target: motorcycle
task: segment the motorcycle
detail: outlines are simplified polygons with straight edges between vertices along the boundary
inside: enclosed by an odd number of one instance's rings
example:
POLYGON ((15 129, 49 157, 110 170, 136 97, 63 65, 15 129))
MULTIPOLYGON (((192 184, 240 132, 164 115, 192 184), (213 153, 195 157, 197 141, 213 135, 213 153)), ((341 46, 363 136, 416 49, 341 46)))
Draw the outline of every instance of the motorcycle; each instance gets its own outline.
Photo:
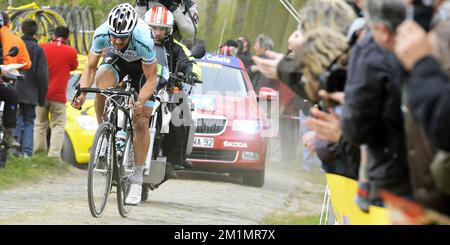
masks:
MULTIPOLYGON (((3 115, 5 102, 0 100, 0 168, 3 168, 5 166, 7 158, 7 153, 8 147, 6 143, 4 138, 3 119, 3 115)), ((16 70, 24 65, 18 64, 11 64, 6 66, 8 73, 4 74, 0 77, 0 87, 7 87, 14 86, 14 83, 20 75, 16 70)), ((1 60, 5 57, 13 57, 17 56, 18 52, 18 48, 14 46, 9 50, 7 55, 0 57, 1 60)))
MULTIPOLYGON (((184 74, 178 72, 178 64, 192 57, 199 59, 204 56, 206 51, 203 46, 195 46, 192 50, 192 55, 178 62, 174 73, 169 75, 170 79, 173 83, 165 83, 157 88, 154 94, 155 98, 155 103, 150 120, 149 134, 150 136, 150 143, 145 163, 144 174, 144 180, 141 200, 145 201, 148 197, 148 190, 153 190, 157 188, 166 181, 168 180, 165 176, 167 162, 165 157, 162 154, 162 144, 165 135, 169 134, 169 129, 170 123, 173 117, 177 117, 181 107, 183 111, 187 111, 189 115, 183 115, 183 121, 189 125, 189 134, 185 153, 189 155, 192 150, 196 122, 195 113, 195 109, 193 104, 189 97, 193 86, 197 83, 203 82, 195 78, 191 79, 184 74), (181 92, 182 83, 188 83, 191 87, 186 93, 181 92), (177 110, 177 105, 181 98, 184 102, 177 110)), ((175 126, 180 126, 175 124, 175 126)))

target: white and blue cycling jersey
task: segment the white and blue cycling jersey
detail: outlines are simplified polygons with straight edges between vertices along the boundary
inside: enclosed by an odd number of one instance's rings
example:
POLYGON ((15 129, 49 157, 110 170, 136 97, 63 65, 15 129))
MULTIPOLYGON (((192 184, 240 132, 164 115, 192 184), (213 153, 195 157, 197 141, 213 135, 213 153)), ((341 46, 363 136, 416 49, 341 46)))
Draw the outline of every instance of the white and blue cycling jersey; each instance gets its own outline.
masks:
POLYGON ((112 52, 128 62, 132 62, 140 60, 145 64, 150 64, 156 62, 156 54, 153 40, 152 35, 150 28, 143 20, 139 19, 138 23, 133 31, 128 45, 125 51, 115 49, 111 42, 110 36, 109 34, 108 23, 106 22, 96 29, 93 40, 91 50, 93 52, 100 55, 105 47, 108 52, 112 52))

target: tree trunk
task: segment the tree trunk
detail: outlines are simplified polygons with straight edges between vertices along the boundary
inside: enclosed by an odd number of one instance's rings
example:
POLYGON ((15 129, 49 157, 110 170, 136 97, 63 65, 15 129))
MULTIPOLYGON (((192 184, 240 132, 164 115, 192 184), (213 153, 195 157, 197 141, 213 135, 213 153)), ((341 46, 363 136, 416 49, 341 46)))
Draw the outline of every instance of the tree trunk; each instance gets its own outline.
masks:
POLYGON ((205 30, 205 34, 210 33, 212 33, 214 30, 215 20, 217 15, 218 7, 218 0, 208 0, 207 3, 206 19, 207 23, 205 30))
POLYGON ((241 36, 246 34, 244 33, 243 32, 244 26, 243 24, 248 14, 248 0, 234 0, 236 1, 235 6, 232 25, 233 29, 233 33, 232 31, 233 36, 241 36))

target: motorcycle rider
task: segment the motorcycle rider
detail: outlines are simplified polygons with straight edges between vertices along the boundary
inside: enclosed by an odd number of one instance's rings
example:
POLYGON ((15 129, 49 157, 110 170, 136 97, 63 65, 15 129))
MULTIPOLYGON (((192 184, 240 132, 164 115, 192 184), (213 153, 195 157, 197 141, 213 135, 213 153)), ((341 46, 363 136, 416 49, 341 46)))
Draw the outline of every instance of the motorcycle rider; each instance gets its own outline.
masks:
MULTIPOLYGON (((135 134, 139 136, 134 138, 134 154, 136 165, 131 181, 129 193, 125 201, 129 205, 137 205, 141 200, 144 164, 149 146, 149 120, 154 104, 154 98, 152 95, 157 83, 157 67, 155 50, 150 29, 138 16, 134 8, 128 3, 124 3, 116 6, 111 10, 106 21, 95 31, 91 49, 88 58, 88 63, 83 72, 80 81, 80 87, 91 87, 95 79, 97 87, 101 89, 105 89, 109 87, 115 87, 125 76, 130 74, 133 88, 139 93, 138 98, 134 105, 134 117, 133 119, 135 134), (106 49, 106 56, 103 60, 97 70, 97 65, 104 49, 106 49)), ((98 122, 102 122, 102 114, 104 110, 105 99, 102 95, 97 94, 95 100, 95 106, 98 122)), ((75 108, 79 109, 84 102, 87 94, 83 93, 75 99, 72 105, 75 108)))
MULTIPOLYGON (((145 22, 151 27, 153 32, 155 45, 165 48, 166 54, 165 61, 169 69, 170 73, 174 74, 178 63, 178 71, 188 76, 187 82, 190 82, 198 76, 200 68, 189 60, 190 51, 183 45, 173 38, 172 34, 173 34, 174 17, 170 11, 163 6, 155 6, 146 12, 144 18, 145 22)), ((170 125, 169 134, 165 137, 162 145, 163 149, 163 154, 167 157, 166 174, 166 178, 177 178, 174 168, 190 168, 193 164, 186 160, 186 146, 188 138, 189 125, 174 126, 171 121, 170 125)), ((182 86, 180 83, 175 86, 182 86)), ((183 88, 180 88, 181 94, 183 88)))
POLYGON ((195 44, 198 25, 199 21, 199 17, 198 6, 195 1, 191 0, 137 0, 135 8, 138 13, 139 17, 144 18, 145 13, 150 9, 155 6, 163 6, 168 9, 173 15, 175 23, 173 27, 173 37, 181 42, 183 39, 188 40, 195 44))
MULTIPOLYGON (((0 65, 6 65, 15 63, 22 64, 26 64, 20 69, 30 69, 32 64, 24 41, 19 37, 13 34, 9 28, 9 20, 8 15, 4 12, 0 12, 0 57, 0 65), (18 47, 19 51, 16 57, 6 56, 12 46, 18 47)), ((10 87, 0 86, 0 100, 5 102, 3 118, 3 123, 5 130, 5 143, 10 147, 19 147, 20 145, 13 136, 13 131, 16 127, 17 115, 18 94, 14 87, 10 87)), ((6 73, 6 69, 2 74, 6 73)))

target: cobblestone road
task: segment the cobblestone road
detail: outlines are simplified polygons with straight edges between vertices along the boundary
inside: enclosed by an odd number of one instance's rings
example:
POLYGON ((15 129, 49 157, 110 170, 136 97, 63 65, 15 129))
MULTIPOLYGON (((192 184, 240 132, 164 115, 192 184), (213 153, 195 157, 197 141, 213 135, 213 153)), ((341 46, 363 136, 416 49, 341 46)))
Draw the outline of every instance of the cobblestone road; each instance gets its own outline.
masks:
MULTIPOLYGON (((0 224, 200 224, 256 224, 264 217, 282 207, 286 206, 298 188, 306 188, 310 191, 315 190, 320 192, 321 186, 306 186, 291 171, 287 171, 279 166, 269 166, 266 171, 266 181, 263 188, 248 187, 239 184, 239 179, 234 179, 224 176, 218 176, 191 174, 184 174, 183 178, 166 182, 158 189, 150 193, 149 200, 133 208, 128 218, 122 219, 117 210, 115 192, 111 195, 104 215, 100 218, 93 218, 90 214, 87 201, 87 171, 71 168, 67 175, 53 178, 28 186, 24 186, 13 189, 0 191, 0 224)), ((308 208, 320 209, 320 203, 310 203, 308 208)))

